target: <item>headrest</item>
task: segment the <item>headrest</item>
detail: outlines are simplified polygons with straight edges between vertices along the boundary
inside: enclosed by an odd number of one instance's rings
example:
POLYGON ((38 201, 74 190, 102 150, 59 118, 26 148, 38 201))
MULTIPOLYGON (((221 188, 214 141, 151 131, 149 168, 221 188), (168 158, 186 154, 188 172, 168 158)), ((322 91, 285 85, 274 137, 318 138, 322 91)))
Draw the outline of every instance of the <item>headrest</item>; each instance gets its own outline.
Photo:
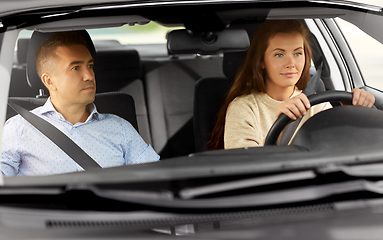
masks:
MULTIPOLYGON (((236 76, 240 68, 244 63, 246 57, 247 51, 247 49, 243 51, 230 52, 226 52, 224 53, 223 62, 223 69, 222 69, 225 76, 232 81, 236 76)), ((248 33, 249 39, 253 40, 253 38, 258 29, 259 24, 263 21, 261 20, 251 21, 241 20, 238 22, 232 22, 230 26, 230 28, 238 29, 242 29, 248 33)))
POLYGON ((119 49, 123 48, 123 45, 117 40, 109 39, 107 40, 93 40, 94 45, 97 51, 105 49, 119 49))
POLYGON ((27 60, 28 47, 29 43, 29 39, 27 39, 19 38, 17 44, 17 55, 18 63, 19 65, 26 64, 27 60))
POLYGON ((137 51, 132 49, 116 49, 114 50, 101 50, 97 52, 97 60, 96 64, 97 69, 96 78, 97 88, 96 86, 97 92, 101 92, 118 91, 123 87, 130 81, 136 80, 141 77, 142 73, 142 67, 139 55, 137 51))
MULTIPOLYGON (((32 35, 29 44, 28 48, 27 61, 27 79, 28 83, 33 90, 36 90, 36 94, 39 89, 44 89, 48 95, 48 92, 37 73, 36 68, 36 52, 38 48, 43 41, 55 33, 44 33, 35 31, 32 35)), ((96 59, 96 54, 94 46, 92 41, 87 31, 85 30, 74 31, 79 34, 84 38, 87 43, 89 51, 93 58, 96 59)))
POLYGON ((203 55, 216 54, 226 52, 244 51, 249 47, 250 43, 249 38, 247 32, 243 29, 226 29, 222 31, 218 32, 202 33, 193 33, 185 29, 175 30, 171 31, 168 35, 167 47, 170 54, 199 54, 203 55))

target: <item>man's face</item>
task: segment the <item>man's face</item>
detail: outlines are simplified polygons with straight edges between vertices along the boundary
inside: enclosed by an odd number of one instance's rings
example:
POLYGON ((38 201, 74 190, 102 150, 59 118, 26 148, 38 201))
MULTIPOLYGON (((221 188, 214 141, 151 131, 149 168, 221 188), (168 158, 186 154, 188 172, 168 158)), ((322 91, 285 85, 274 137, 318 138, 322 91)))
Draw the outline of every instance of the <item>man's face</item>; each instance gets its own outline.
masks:
POLYGON ((86 105, 93 102, 95 97, 96 87, 95 76, 93 68, 94 61, 87 48, 83 45, 72 45, 68 46, 59 46, 56 50, 54 59, 51 66, 50 76, 52 81, 52 87, 50 90, 51 97, 54 98, 55 102, 61 105, 71 105, 75 104, 86 105))

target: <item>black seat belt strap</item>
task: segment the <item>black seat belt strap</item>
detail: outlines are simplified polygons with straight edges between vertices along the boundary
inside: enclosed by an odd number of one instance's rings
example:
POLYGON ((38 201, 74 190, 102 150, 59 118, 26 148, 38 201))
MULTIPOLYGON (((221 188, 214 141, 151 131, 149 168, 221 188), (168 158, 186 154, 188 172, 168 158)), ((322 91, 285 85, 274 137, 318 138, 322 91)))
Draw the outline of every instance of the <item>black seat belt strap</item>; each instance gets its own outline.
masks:
POLYGON ((14 103, 9 101, 8 104, 11 107, 26 120, 30 123, 42 133, 47 137, 61 149, 78 164, 85 170, 100 168, 102 167, 95 161, 75 143, 61 131, 45 120, 39 117, 18 105, 14 103))

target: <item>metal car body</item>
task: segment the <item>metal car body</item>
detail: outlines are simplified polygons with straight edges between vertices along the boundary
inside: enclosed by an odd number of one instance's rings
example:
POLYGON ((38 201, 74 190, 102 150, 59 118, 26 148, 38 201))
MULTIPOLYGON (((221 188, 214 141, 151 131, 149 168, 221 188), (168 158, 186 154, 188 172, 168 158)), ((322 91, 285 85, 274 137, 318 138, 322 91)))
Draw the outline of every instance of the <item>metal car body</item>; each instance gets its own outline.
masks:
MULTIPOLYGON (((169 32, 167 44, 115 45, 111 42, 95 42, 96 52, 103 53, 108 51, 123 52, 128 49, 137 51, 143 66, 138 68, 142 86, 128 91, 138 103, 143 98, 144 104, 136 108, 139 130, 161 155, 162 160, 156 163, 133 165, 56 175, 40 176, 2 177, 0 191, 0 239, 169 239, 180 237, 192 239, 378 239, 382 235, 383 213, 382 183, 383 153, 381 146, 383 141, 383 91, 367 85, 356 58, 335 19, 341 19, 355 25, 383 45, 383 33, 380 26, 383 21, 382 7, 337 0, 322 1, 316 0, 297 1, 251 0, 109 1, 102 0, 32 1, 0 1, 0 120, 3 124, 7 118, 8 98, 20 97, 12 91, 12 82, 17 63, 14 57, 21 30, 44 32, 103 29, 114 27, 144 25, 153 22, 172 30, 176 27, 187 30, 169 32), (234 41, 254 26, 266 19, 298 19, 304 21, 314 36, 316 55, 313 60, 313 75, 321 60, 325 64, 321 77, 328 91, 349 91, 354 88, 363 88, 374 94, 376 109, 365 109, 352 106, 335 107, 307 122, 291 145, 227 150, 203 151, 197 148, 193 131, 194 87, 198 78, 225 78, 225 69, 221 70, 224 53, 246 50, 246 41, 239 43, 234 41), (136 89, 145 92, 141 97, 136 89)), ((128 85, 123 85, 113 91, 126 91, 128 85)), ((105 89, 109 89, 111 83, 103 82, 105 89)), ((39 93, 31 90, 30 98, 39 93)), ((136 83, 135 75, 130 81, 136 83)))

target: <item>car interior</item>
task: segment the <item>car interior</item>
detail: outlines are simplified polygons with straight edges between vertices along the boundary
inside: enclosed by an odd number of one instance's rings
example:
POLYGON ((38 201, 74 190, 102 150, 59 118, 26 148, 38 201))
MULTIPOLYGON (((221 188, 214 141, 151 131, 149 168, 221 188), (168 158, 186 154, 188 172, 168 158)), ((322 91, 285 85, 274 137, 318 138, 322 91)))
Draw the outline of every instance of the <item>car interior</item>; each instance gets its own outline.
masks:
MULTIPOLYGON (((211 232, 218 232, 222 239, 267 239, 285 238, 306 239, 315 235, 319 239, 349 239, 359 229, 354 226, 380 229, 382 181, 381 146, 383 139, 383 113, 374 109, 352 106, 337 107, 341 102, 350 101, 351 94, 344 91, 356 86, 354 76, 340 73, 343 69, 335 53, 344 54, 338 49, 333 50, 324 35, 329 32, 318 28, 333 26, 327 22, 353 8, 349 6, 342 8, 320 7, 323 3, 313 1, 314 8, 300 9, 300 0, 295 3, 278 1, 254 6, 247 8, 239 3, 234 10, 229 3, 221 8, 226 11, 215 11, 215 3, 201 4, 189 11, 189 4, 184 8, 151 7, 111 6, 97 5, 68 13, 60 8, 45 15, 37 10, 30 15, 41 15, 24 24, 20 17, 20 28, 31 31, 31 37, 24 37, 17 28, 8 30, 13 42, 20 33, 15 49, 8 100, 30 110, 44 104, 48 96, 48 92, 37 75, 35 67, 35 55, 38 45, 54 31, 76 31, 83 36, 95 61, 94 68, 97 86, 95 103, 99 112, 115 114, 129 121, 147 143, 151 144, 161 158, 160 162, 123 166, 53 175, 8 177, 2 180, 0 215, 1 219, 0 229, 11 228, 3 234, 24 234, 24 240, 43 233, 39 239, 63 236, 106 238, 166 238, 164 234, 179 236, 183 235, 202 234, 191 238, 217 239, 211 232), (310 118, 297 133, 291 145, 287 143, 296 126, 287 119, 277 120, 271 131, 274 135, 269 146, 261 147, 208 151, 207 143, 216 120, 216 114, 246 55, 246 51, 259 25, 266 19, 300 19, 310 31, 309 39, 313 54, 310 72, 311 78, 305 94, 321 93, 310 99, 312 105, 329 100, 333 107, 310 118), (113 38, 97 39, 92 34, 93 29, 103 31, 108 27, 130 27, 149 24, 155 23, 169 29, 164 44, 125 44, 113 38), (181 9, 181 13, 165 16, 158 11, 166 8, 166 13, 181 9), (371 221, 364 221, 361 209, 372 208, 367 213, 371 221), (274 146, 281 129, 285 129, 279 146, 274 146), (205 7, 212 9, 212 15, 202 11, 205 7), (351 232, 342 238, 340 231, 351 232), (214 22, 220 17, 227 22, 214 22), (188 12, 187 16, 177 17, 188 12)), ((379 91, 375 106, 383 110, 383 98, 379 91)), ((18 113, 8 105, 6 119, 18 113)), ((340 46, 331 32, 330 37, 335 47, 340 46)), ((360 239, 370 233, 362 232, 360 239)))
MULTIPOLYGON (((210 33, 191 33, 186 30, 174 30, 167 35, 167 56, 160 57, 146 54, 142 57, 137 49, 125 47, 116 40, 92 40, 86 30, 79 31, 88 42, 90 51, 96 60, 95 69, 97 85, 96 103, 100 112, 113 113, 129 120, 136 128, 145 141, 153 146, 163 159, 189 155, 193 153, 207 150, 207 144, 220 104, 245 56, 249 42, 255 32, 260 21, 234 22, 226 29, 218 34, 210 33), (129 105, 131 96, 134 101, 134 106, 129 105)), ((34 32, 31 39, 18 38, 13 69, 9 97, 27 109, 32 109, 44 103, 48 93, 36 73, 34 57, 37 47, 49 33, 34 32)), ((318 42, 312 33, 310 39, 314 57, 312 70, 313 75, 323 60, 321 78, 325 85, 326 89, 334 89, 330 78, 329 70, 318 42)), ((9 106, 6 119, 16 114, 9 106)))
MULTIPOLYGON (((100 112, 106 112, 106 109, 102 110, 102 106, 107 106, 109 112, 123 117, 127 115, 131 116, 132 111, 138 120, 129 121, 134 125, 138 122, 139 133, 147 143, 151 144, 156 151, 160 153, 162 158, 166 158, 185 155, 195 152, 192 115, 193 111, 194 87, 196 81, 203 77, 214 76, 223 76, 221 68, 222 56, 185 56, 171 55, 164 59, 141 59, 137 51, 133 49, 125 49, 121 44, 119 49, 113 48, 109 49, 101 46, 99 51, 93 50, 92 56, 96 54, 95 70, 97 85, 97 107, 100 112), (121 104, 121 96, 133 97, 135 106, 132 107, 128 104, 121 104), (109 103, 99 99, 106 96, 110 98, 109 103), (118 110, 109 109, 112 107, 122 109, 118 110), (104 104, 99 107, 101 100, 104 104)), ((48 34, 38 33, 33 35, 31 39, 18 39, 17 63, 13 65, 11 85, 9 97, 29 110, 45 103, 47 91, 36 74, 34 54, 38 45, 43 39, 36 39, 36 34, 45 36, 48 34), (34 52, 30 49, 34 47, 34 52), (28 48, 28 54, 25 53, 28 48)), ((6 119, 16 114, 9 106, 6 119)), ((102 41, 101 45, 106 43, 102 41)))
MULTIPOLYGON (((95 70, 97 86, 96 104, 100 112, 113 113, 129 120, 147 143, 151 144, 162 160, 184 156, 207 150, 207 144, 220 105, 245 56, 247 48, 262 19, 242 19, 238 21, 232 21, 228 27, 216 32, 194 32, 189 29, 181 29, 173 30, 167 34, 166 50, 161 46, 146 49, 142 47, 126 46, 113 39, 99 40, 92 40, 86 30, 78 30, 88 42, 91 54, 95 59, 95 70)), ((19 38, 17 44, 12 72, 9 99, 28 109, 32 109, 44 103, 48 93, 36 73, 34 56, 38 45, 49 34, 35 31, 30 39, 19 38)), ((311 73, 313 77, 320 70, 320 84, 314 86, 312 93, 328 90, 335 90, 331 77, 330 69, 319 43, 314 34, 310 33, 309 39, 313 54, 311 73)), ((7 119, 16 114, 9 106, 7 112, 7 119)), ((336 102, 332 102, 333 106, 340 105, 336 102)))

